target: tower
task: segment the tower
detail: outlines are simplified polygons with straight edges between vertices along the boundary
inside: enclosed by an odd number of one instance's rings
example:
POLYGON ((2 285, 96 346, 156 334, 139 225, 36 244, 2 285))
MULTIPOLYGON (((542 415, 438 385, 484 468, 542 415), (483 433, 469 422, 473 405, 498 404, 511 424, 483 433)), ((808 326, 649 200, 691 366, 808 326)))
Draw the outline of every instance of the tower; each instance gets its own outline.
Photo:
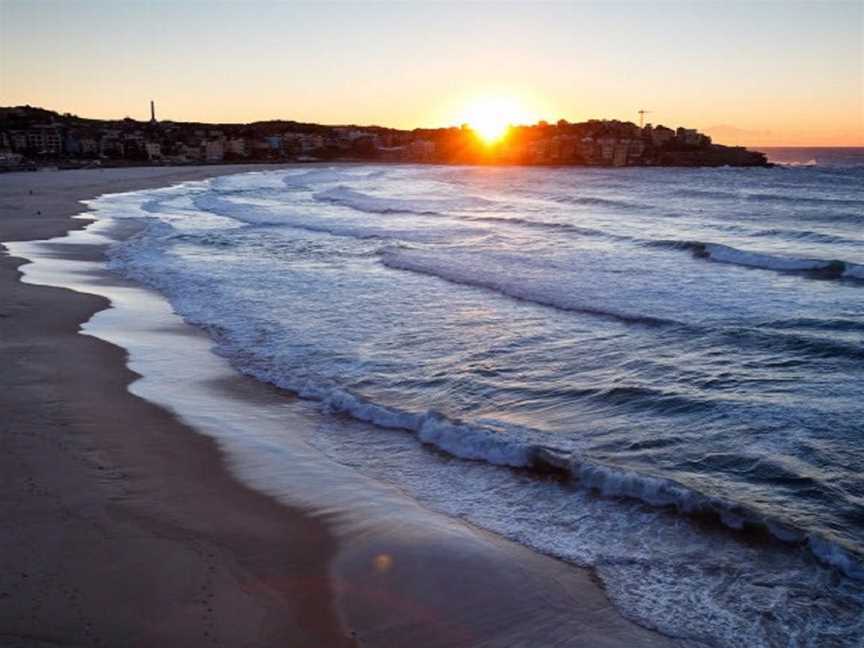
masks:
POLYGON ((637 112, 640 116, 640 128, 644 128, 644 116, 652 111, 642 109, 637 112))
POLYGON ((152 123, 156 123, 155 107, 155 103, 152 99, 150 102, 151 116, 150 122, 152 123))

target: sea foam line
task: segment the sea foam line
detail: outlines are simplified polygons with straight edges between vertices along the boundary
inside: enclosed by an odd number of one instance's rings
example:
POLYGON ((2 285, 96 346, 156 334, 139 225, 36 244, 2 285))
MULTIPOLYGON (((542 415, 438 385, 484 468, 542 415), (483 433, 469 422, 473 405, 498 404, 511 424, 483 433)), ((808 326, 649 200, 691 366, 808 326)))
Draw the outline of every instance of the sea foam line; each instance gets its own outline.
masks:
MULTIPOLYGON (((799 529, 782 521, 769 518, 750 508, 706 495, 677 481, 598 462, 553 448, 524 442, 495 430, 449 419, 439 412, 412 413, 370 402, 341 388, 316 384, 310 381, 299 383, 275 371, 262 371, 244 362, 240 350, 233 350, 217 328, 190 318, 189 322, 210 331, 238 369, 257 378, 293 392, 302 397, 318 401, 326 411, 342 413, 384 428, 412 431, 422 443, 434 446, 456 457, 502 466, 547 472, 551 470, 561 473, 586 488, 597 491, 606 496, 636 499, 656 507, 674 507, 680 514, 712 514, 729 528, 762 527, 783 542, 805 543, 816 557, 851 577, 864 579, 864 568, 854 554, 832 540, 799 529)), ((163 276, 141 276, 132 272, 131 277, 157 288, 176 300, 175 286, 163 276)), ((121 254, 114 256, 113 268, 125 273, 121 254)))
POLYGON ((819 560, 852 578, 864 581, 864 562, 841 544, 741 504, 705 494, 678 481, 596 461, 559 449, 534 443, 527 443, 507 433, 449 418, 436 410, 415 413, 371 402, 340 387, 319 385, 311 381, 296 382, 277 372, 260 369, 236 359, 236 354, 230 353, 238 369, 256 378, 292 392, 303 398, 318 401, 325 412, 344 414, 382 428, 409 431, 421 442, 457 458, 541 473, 554 472, 604 496, 638 500, 657 508, 672 508, 680 514, 713 517, 730 529, 756 528, 766 531, 782 542, 799 545, 804 544, 819 560))

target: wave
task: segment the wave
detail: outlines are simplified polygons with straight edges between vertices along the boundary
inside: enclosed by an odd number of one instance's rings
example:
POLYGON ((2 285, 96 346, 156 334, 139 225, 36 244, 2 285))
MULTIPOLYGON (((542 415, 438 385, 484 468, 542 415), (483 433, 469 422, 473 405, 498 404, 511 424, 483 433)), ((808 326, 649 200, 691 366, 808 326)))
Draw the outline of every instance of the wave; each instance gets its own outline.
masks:
POLYGON ((561 232, 585 236, 600 237, 617 240, 630 241, 636 240, 632 237, 615 234, 599 229, 582 226, 571 223, 530 219, 518 217, 494 216, 463 216, 463 220, 509 225, 531 229, 561 232))
POLYGON ((864 241, 851 239, 829 234, 807 230, 779 229, 775 228, 749 232, 749 235, 755 237, 777 237, 817 243, 849 245, 863 245, 864 241))
POLYGON ((768 160, 772 163, 780 166, 789 167, 813 167, 818 166, 817 159, 813 158, 806 161, 790 161, 772 160, 768 160))
MULTIPOLYGON (((619 321, 625 323, 652 326, 681 325, 677 321, 663 318, 590 306, 557 290, 559 283, 554 278, 552 283, 545 284, 539 280, 532 281, 523 276, 515 280, 507 278, 497 278, 487 272, 471 272, 460 267, 450 259, 443 258, 413 250, 387 248, 382 251, 381 262, 388 267, 434 276, 453 283, 490 290, 509 297, 565 311, 581 313, 619 321)), ((502 273, 507 277, 512 277, 507 273, 502 273)))
POLYGON ((773 327, 766 326, 755 329, 728 327, 708 332, 718 338, 733 341, 737 344, 743 344, 763 350, 776 350, 785 354, 791 353, 799 361, 802 355, 817 359, 840 359, 860 361, 864 359, 864 347, 859 343, 846 342, 842 340, 794 333, 783 333, 770 330, 772 328, 781 329, 777 326, 773 327))
MULTIPOLYGON (((858 344, 842 340, 793 332, 782 332, 779 326, 736 327, 724 326, 718 328, 708 327, 692 322, 598 307, 591 299, 581 299, 578 293, 561 289, 559 278, 534 278, 522 271, 506 269, 500 272, 490 272, 489 267, 494 260, 489 260, 480 268, 466 264, 451 256, 444 257, 409 248, 384 247, 380 252, 380 260, 387 267, 433 276, 453 283, 490 290, 508 297, 563 311, 583 314, 628 324, 655 327, 673 327, 692 336, 707 336, 723 344, 748 345, 814 359, 839 358, 856 361, 864 356, 864 349, 858 344)), ((669 411, 677 409, 684 411, 699 406, 698 402, 673 398, 669 395, 655 394, 658 398, 654 406, 669 411)), ((592 397, 615 398, 618 394, 589 391, 581 395, 592 397)), ((633 399, 627 397, 628 403, 633 404, 633 399)), ((675 242, 676 246, 687 245, 675 242)))
POLYGON ((831 198, 783 194, 757 193, 750 193, 748 194, 742 194, 741 198, 751 201, 758 202, 804 203, 815 205, 836 206, 852 206, 864 209, 864 200, 857 199, 831 198))
POLYGON ((611 199, 591 196, 559 196, 549 196, 548 199, 557 203, 578 205, 597 206, 601 207, 649 210, 655 208, 649 204, 615 199, 611 199))
MULTIPOLYGON (((324 384, 308 379, 297 380, 270 366, 261 366, 241 351, 233 348, 230 342, 223 341, 234 364, 240 371, 306 399, 317 401, 325 412, 348 415, 381 428, 412 432, 421 443, 460 459, 529 471, 539 476, 554 474, 607 497, 633 499, 657 508, 672 509, 679 514, 713 519, 733 530, 760 530, 785 543, 806 546, 816 558, 852 578, 864 581, 864 558, 840 542, 744 504, 706 493, 677 480, 594 460, 579 454, 532 441, 532 431, 513 426, 500 430, 451 418, 438 411, 413 412, 373 402, 333 384, 324 384)), ((219 330, 210 330, 218 338, 222 337, 219 330)), ((205 323, 195 323, 209 329, 205 323)))
POLYGON ((635 499, 657 507, 672 507, 682 514, 714 517, 729 528, 739 530, 748 528, 765 530, 782 542, 800 544, 804 542, 819 560, 838 569, 849 577, 864 580, 864 566, 860 557, 839 543, 823 536, 800 528, 788 522, 765 514, 742 504, 705 494, 678 481, 587 459, 549 447, 535 446, 532 452, 532 468, 560 473, 579 482, 584 487, 598 492, 605 496, 635 499))
POLYGON ((308 188, 309 185, 345 181, 347 173, 330 168, 321 169, 317 168, 311 170, 296 174, 285 175, 282 179, 282 183, 289 189, 295 189, 308 188))
POLYGON ((193 201, 196 208, 206 212, 230 218, 241 223, 258 226, 278 226, 363 240, 373 239, 400 240, 415 242, 430 242, 442 240, 449 240, 454 237, 481 236, 489 233, 484 229, 462 225, 452 228, 402 228, 365 222, 360 223, 349 220, 320 218, 311 221, 308 215, 293 212, 283 208, 271 209, 266 206, 247 204, 226 200, 216 193, 206 193, 198 196, 193 201))
POLYGON ((412 412, 372 402, 341 387, 316 383, 312 380, 296 381, 274 369, 265 369, 237 359, 242 353, 230 354, 239 370, 258 379, 320 403, 323 410, 330 413, 348 415, 357 420, 373 424, 381 428, 412 432, 420 442, 460 459, 531 471, 537 475, 556 474, 604 496, 637 500, 656 508, 671 508, 680 514, 713 518, 732 530, 756 529, 766 531, 781 542, 804 545, 820 560, 850 577, 864 580, 864 562, 861 557, 838 542, 742 504, 707 494, 675 480, 589 459, 575 453, 529 441, 530 431, 514 427, 503 431, 450 418, 438 411, 412 412))
POLYGON ((690 251, 697 257, 711 260, 716 262, 781 272, 805 273, 821 279, 847 279, 864 280, 864 265, 838 260, 828 260, 775 255, 765 253, 748 251, 717 243, 710 243, 695 241, 661 240, 645 242, 645 245, 653 247, 663 247, 690 251))
POLYGON ((690 187, 673 190, 672 194, 677 197, 688 198, 730 199, 737 199, 742 196, 738 190, 731 191, 699 189, 690 187))
POLYGON ((211 178, 207 181, 209 187, 223 193, 242 193, 256 191, 270 191, 284 189, 286 185, 283 179, 285 177, 283 171, 277 171, 265 170, 233 174, 211 178))
POLYGON ((760 328, 789 329, 806 329, 835 331, 858 332, 864 333, 864 321, 854 320, 842 318, 831 318, 829 319, 800 317, 787 320, 767 321, 756 325, 760 328))
POLYGON ((838 198, 800 195, 800 192, 794 194, 762 193, 747 192, 739 189, 724 190, 720 189, 701 189, 688 187, 674 190, 673 195, 683 198, 700 198, 718 200, 738 200, 755 202, 778 203, 805 203, 813 205, 836 206, 850 206, 864 208, 864 200, 851 198, 838 198))
MULTIPOLYGON (((243 355, 237 352, 234 365, 256 377, 322 403, 324 408, 387 428, 410 430, 423 442, 459 458, 539 472, 554 471, 585 487, 611 497, 626 497, 659 507, 670 507, 684 514, 713 516, 732 529, 760 528, 787 542, 806 544, 818 558, 851 576, 864 579, 860 556, 833 540, 764 514, 756 509, 707 494, 679 481, 629 469, 531 442, 530 434, 503 432, 453 419, 433 410, 415 413, 371 402, 338 387, 299 380, 280 373, 277 368, 243 367, 243 355)), ((411 250, 382 250, 382 262, 388 266, 433 275, 453 282, 493 290, 505 295, 560 309, 587 313, 631 323, 662 325, 680 323, 660 319, 596 309, 578 301, 578 296, 561 290, 560 285, 511 273, 497 273, 505 279, 493 280, 485 270, 483 259, 477 259, 475 267, 461 269, 446 256, 421 253, 411 250)), ((201 196, 203 205, 234 212, 230 217, 265 220, 274 216, 259 208, 211 196, 201 196)), ((670 247, 706 251, 711 244, 674 241, 659 243, 670 247)), ((165 272, 144 280, 164 289, 171 280, 165 272)), ((633 394, 619 390, 604 395, 626 401, 633 400, 633 394)), ((218 339, 221 335, 216 327, 193 321, 211 332, 218 339)), ((687 405, 672 400, 670 407, 687 405)))
POLYGON ((478 197, 468 197, 456 199, 398 198, 374 196, 357 191, 341 184, 340 186, 314 194, 315 200, 340 205, 364 212, 380 214, 401 213, 411 213, 421 215, 446 215, 447 210, 462 210, 488 206, 494 204, 493 201, 478 197))

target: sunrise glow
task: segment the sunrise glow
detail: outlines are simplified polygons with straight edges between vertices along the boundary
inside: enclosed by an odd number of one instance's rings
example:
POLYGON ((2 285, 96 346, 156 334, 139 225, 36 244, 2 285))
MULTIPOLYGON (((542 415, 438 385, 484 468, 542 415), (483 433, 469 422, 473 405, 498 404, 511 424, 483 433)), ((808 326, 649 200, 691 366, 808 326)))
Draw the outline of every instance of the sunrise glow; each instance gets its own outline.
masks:
POLYGON ((537 121, 526 110, 518 99, 511 97, 499 96, 479 99, 471 102, 465 111, 463 120, 487 144, 492 144, 502 139, 512 125, 537 121))

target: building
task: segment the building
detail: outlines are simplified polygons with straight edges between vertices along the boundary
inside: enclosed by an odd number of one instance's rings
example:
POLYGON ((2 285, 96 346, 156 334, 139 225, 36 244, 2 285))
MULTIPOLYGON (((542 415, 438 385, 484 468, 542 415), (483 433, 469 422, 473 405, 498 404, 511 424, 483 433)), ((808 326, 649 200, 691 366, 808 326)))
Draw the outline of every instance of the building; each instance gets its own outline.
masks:
POLYGON ((392 147, 379 147, 377 150, 377 154, 380 160, 390 162, 398 162, 405 161, 411 156, 407 146, 394 146, 392 147))
POLYGON ((270 151, 273 152, 278 153, 282 151, 283 144, 283 140, 282 136, 269 136, 264 138, 264 139, 268 146, 270 151))
POLYGON ((628 149, 627 160, 627 165, 639 165, 644 163, 644 155, 646 147, 644 140, 640 139, 635 139, 630 141, 628 149))
POLYGON ((81 154, 88 156, 98 155, 100 146, 99 140, 95 137, 91 136, 80 137, 79 144, 81 154))
POLYGON ((125 147, 120 135, 119 131, 115 130, 104 131, 100 141, 100 145, 99 154, 104 157, 122 157, 125 153, 125 147))
POLYGON ((596 140, 598 151, 597 149, 599 163, 609 165, 613 164, 617 139, 610 137, 602 137, 596 140))
POLYGON ((149 160, 158 160, 163 158, 162 150, 160 143, 151 141, 147 141, 144 145, 145 152, 149 160))
POLYGON ((679 127, 676 133, 676 138, 678 142, 686 146, 699 147, 710 143, 710 139, 700 133, 695 129, 690 129, 679 127))
POLYGON ((0 169, 13 169, 23 163, 23 156, 18 153, 14 153, 10 151, 0 152, 0 169))
POLYGON ((13 151, 25 151, 27 148, 27 137, 25 132, 21 131, 13 131, 9 136, 11 147, 13 151))
POLYGON ((26 132, 26 144, 25 148, 39 154, 46 154, 57 155, 63 152, 63 138, 62 133, 59 128, 52 126, 36 126, 26 132))
POLYGON ((302 151, 305 152, 319 150, 325 147, 325 141, 323 136, 314 134, 305 134, 300 136, 299 141, 302 151))
POLYGON ((435 143, 427 140, 416 140, 408 145, 408 152, 411 159, 418 161, 430 161, 435 157, 436 147, 435 143))
POLYGON ((204 145, 196 144, 178 143, 175 148, 175 157, 180 161, 197 161, 203 158, 202 150, 204 145))
POLYGON ((612 158, 611 162, 613 166, 619 167, 627 165, 628 157, 631 141, 628 139, 624 139, 615 142, 612 151, 612 158))
POLYGON ((650 130, 650 140, 653 146, 658 147, 662 147, 676 138, 676 133, 671 129, 660 125, 650 130))
POLYGON ((232 138, 226 141, 226 153, 240 157, 248 157, 248 151, 247 140, 244 138, 232 138))
POLYGON ((203 145, 204 159, 209 162, 223 161, 225 152, 225 145, 223 140, 219 139, 214 139, 212 140, 206 140, 203 145))

